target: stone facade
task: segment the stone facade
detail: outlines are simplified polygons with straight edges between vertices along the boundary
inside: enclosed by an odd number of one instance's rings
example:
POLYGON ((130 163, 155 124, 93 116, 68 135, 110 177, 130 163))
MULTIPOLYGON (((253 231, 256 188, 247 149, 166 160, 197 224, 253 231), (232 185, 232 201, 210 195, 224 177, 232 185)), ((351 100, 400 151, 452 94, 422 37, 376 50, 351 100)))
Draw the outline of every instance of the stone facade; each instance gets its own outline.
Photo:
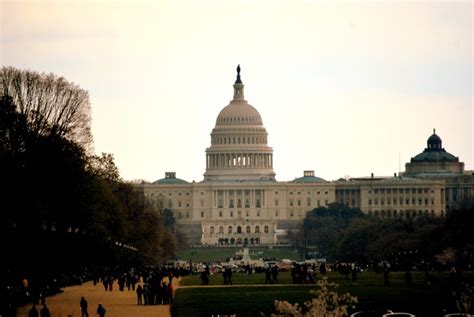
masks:
POLYGON ((254 245, 259 244, 272 245, 285 242, 285 231, 296 227, 310 210, 336 202, 359 208, 364 212, 376 216, 387 217, 444 216, 448 203, 452 204, 461 198, 473 198, 474 175, 464 172, 464 165, 448 153, 440 156, 436 151, 443 152, 440 137, 430 137, 426 153, 407 164, 407 172, 403 176, 354 178, 329 182, 315 176, 313 171, 304 171, 303 176, 292 181, 276 182, 273 167, 273 149, 267 145, 267 133, 259 112, 244 99, 244 87, 239 72, 234 87, 234 98, 219 114, 211 134, 211 145, 206 150, 206 168, 203 181, 189 183, 176 177, 175 172, 167 172, 164 178, 152 183, 143 182, 134 186, 159 208, 168 208, 172 210, 179 224, 187 235, 191 244, 218 245, 254 245), (443 164, 431 160, 444 157, 443 164))

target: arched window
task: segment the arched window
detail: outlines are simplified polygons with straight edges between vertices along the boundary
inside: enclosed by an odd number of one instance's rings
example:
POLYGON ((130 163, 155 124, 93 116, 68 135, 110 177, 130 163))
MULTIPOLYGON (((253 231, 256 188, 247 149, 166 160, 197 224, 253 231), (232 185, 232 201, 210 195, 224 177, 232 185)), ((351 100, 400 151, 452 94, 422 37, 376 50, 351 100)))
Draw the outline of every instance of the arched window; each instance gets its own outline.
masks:
POLYGON ((246 229, 246 233, 251 233, 251 229, 250 226, 247 226, 246 229))
POLYGON ((259 233, 260 229, 259 231, 259 226, 257 226, 259 225, 255 226, 255 233, 259 233))
POLYGON ((241 200, 242 199, 238 199, 237 203, 237 207, 240 208, 242 207, 241 200))
POLYGON ((220 226, 219 229, 219 233, 223 234, 224 232, 223 226, 220 226))
POLYGON ((264 233, 269 233, 269 229, 268 226, 264 226, 264 233))
POLYGON ((211 235, 214 234, 214 228, 212 225, 210 228, 210 233, 211 235))
POLYGON ((228 233, 231 234, 233 230, 232 231, 232 226, 229 226, 228 229, 228 233))
POLYGON ((242 232, 241 226, 238 226, 237 229, 237 233, 239 234, 243 233, 242 232))
POLYGON ((234 202, 232 198, 229 203, 229 208, 234 208, 234 202))

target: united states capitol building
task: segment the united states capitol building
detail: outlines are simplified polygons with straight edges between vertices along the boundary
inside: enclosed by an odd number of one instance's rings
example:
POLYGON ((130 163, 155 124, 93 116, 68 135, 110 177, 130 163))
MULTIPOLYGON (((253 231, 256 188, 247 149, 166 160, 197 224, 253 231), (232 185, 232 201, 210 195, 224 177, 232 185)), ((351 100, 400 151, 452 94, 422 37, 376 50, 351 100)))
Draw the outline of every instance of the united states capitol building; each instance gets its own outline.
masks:
POLYGON ((233 100, 219 112, 212 132, 210 146, 205 150, 206 160, 204 180, 200 182, 188 182, 176 177, 176 172, 166 172, 165 177, 152 183, 142 182, 134 186, 158 208, 169 208, 192 244, 217 245, 272 245, 286 242, 288 230, 295 228, 304 218, 307 211, 336 202, 359 208, 366 214, 381 217, 403 217, 410 218, 423 215, 444 216, 446 211, 469 199, 474 198, 474 172, 464 170, 464 163, 443 148, 441 138, 433 131, 423 152, 415 156, 406 164, 404 173, 390 177, 373 176, 327 181, 316 176, 313 171, 304 171, 302 176, 291 181, 276 181, 273 166, 273 150, 267 143, 268 134, 258 111, 244 99, 244 85, 241 80, 239 66, 236 80, 233 86, 233 100))

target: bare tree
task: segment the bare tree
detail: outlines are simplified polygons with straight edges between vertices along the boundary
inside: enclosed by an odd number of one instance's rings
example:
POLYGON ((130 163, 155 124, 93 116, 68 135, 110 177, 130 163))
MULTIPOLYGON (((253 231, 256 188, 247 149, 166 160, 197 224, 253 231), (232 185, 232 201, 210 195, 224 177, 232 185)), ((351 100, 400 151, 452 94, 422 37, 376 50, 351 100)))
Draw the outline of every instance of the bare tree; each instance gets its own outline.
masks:
POLYGON ((18 111, 26 117, 33 132, 42 135, 56 135, 76 142, 82 145, 87 149, 91 149, 92 143, 92 138, 90 126, 90 106, 88 92, 73 83, 68 82, 65 78, 50 74, 39 73, 28 70, 21 70, 11 67, 2 67, 0 74, 0 96, 7 95, 13 97, 13 102, 17 107, 18 111))

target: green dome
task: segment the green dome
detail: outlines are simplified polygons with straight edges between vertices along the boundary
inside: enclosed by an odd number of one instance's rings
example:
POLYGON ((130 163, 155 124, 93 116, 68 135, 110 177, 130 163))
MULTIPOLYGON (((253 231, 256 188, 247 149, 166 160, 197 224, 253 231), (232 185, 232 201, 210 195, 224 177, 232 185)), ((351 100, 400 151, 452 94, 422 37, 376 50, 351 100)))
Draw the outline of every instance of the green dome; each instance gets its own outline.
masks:
POLYGON ((321 178, 313 176, 302 176, 304 177, 297 178, 291 182, 295 183, 323 183, 327 182, 327 181, 321 178))
POLYGON ((178 178, 176 178, 176 173, 174 172, 166 172, 165 174, 165 178, 160 179, 152 183, 155 184, 188 184, 188 182, 182 179, 178 178))
POLYGON ((458 158, 442 149, 438 150, 440 151, 429 151, 425 150, 425 151, 417 155, 411 159, 411 162, 433 161, 449 161, 458 162, 458 158))
POLYGON ((440 137, 435 133, 435 130, 433 130, 433 134, 428 138, 427 143, 427 148, 425 148, 423 152, 419 154, 412 158, 411 157, 411 162, 434 162, 441 161, 454 162, 458 162, 458 158, 451 154, 446 151, 442 146, 442 141, 440 137))

